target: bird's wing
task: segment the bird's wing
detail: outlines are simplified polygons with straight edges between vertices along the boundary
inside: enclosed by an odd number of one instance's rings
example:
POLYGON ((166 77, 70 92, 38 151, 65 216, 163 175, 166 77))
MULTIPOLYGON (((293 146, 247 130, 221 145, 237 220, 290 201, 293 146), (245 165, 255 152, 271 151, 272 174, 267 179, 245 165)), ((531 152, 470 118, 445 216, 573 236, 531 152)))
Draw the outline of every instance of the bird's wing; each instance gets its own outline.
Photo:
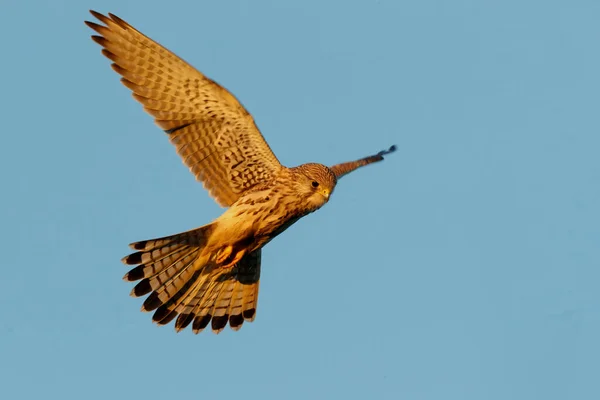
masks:
POLYGON ((384 150, 377 153, 377 154, 362 158, 354 161, 341 163, 330 167, 331 171, 333 172, 337 179, 339 179, 345 175, 361 167, 377 162, 384 160, 384 156, 392 153, 396 151, 396 146, 392 145, 388 150, 384 150))
POLYGON ((282 166, 262 136, 250 114, 230 92, 201 73, 176 55, 141 33, 126 22, 112 14, 104 15, 91 10, 92 15, 105 25, 100 25, 86 20, 87 25, 101 35, 91 37, 103 47, 102 53, 113 62, 112 68, 123 77, 121 82, 133 92, 133 97, 143 105, 145 110, 154 117, 156 124, 168 133, 170 140, 176 147, 178 153, 191 171, 221 206, 229 206, 239 198, 241 194, 256 185, 270 180, 282 166))

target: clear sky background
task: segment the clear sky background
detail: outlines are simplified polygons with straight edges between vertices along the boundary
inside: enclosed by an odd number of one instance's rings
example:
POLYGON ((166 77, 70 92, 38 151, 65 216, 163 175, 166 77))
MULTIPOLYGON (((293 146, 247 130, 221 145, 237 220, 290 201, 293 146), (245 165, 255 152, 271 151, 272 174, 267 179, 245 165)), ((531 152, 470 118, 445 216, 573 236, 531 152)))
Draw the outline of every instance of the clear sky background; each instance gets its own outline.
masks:
POLYGON ((600 399, 600 134, 600 5, 598 1, 367 0, 241 1, 3 1, 0 29, 3 144, 0 148, 0 241, 3 252, 0 283, 0 397, 7 399, 59 398, 64 399, 231 399, 579 399, 600 399), (172 326, 158 328, 139 310, 142 300, 128 297, 131 286, 120 279, 127 269, 120 262, 129 242, 175 233, 208 223, 222 212, 182 164, 167 139, 119 82, 84 23, 89 8, 115 13, 231 90, 248 107, 277 156, 287 166, 314 161, 329 164, 354 159, 397 144, 399 150, 385 161, 342 179, 328 205, 296 224, 265 248, 257 320, 236 332, 175 333, 172 326))

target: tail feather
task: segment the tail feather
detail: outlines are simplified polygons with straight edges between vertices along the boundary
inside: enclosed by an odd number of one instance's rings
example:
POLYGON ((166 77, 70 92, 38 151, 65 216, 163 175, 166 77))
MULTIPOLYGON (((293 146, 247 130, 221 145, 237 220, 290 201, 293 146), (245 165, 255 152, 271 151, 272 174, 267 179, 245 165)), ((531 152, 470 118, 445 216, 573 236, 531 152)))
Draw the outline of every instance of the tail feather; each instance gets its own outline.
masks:
POLYGON ((181 251, 184 247, 181 246, 185 244, 181 242, 173 243, 172 242, 160 247, 148 250, 139 251, 131 254, 123 258, 122 262, 129 265, 144 264, 151 262, 156 262, 164 259, 168 257, 181 251))
POLYGON ((178 332, 184 329, 192 322, 193 322, 195 316, 192 314, 178 314, 177 319, 175 323, 175 328, 177 332, 178 332))
POLYGON ((212 313, 213 317, 220 317, 228 314, 229 309, 233 291, 234 291, 236 282, 232 281, 223 282, 223 283, 215 300, 214 308, 212 313))
MULTIPOLYGON (((184 249, 188 251, 182 253, 176 258, 171 259, 168 264, 162 263, 149 265, 147 270, 157 270, 157 273, 147 278, 143 278, 133 289, 131 293, 132 297, 139 297, 153 291, 160 289, 164 286, 166 287, 170 287, 173 280, 177 279, 180 275, 184 273, 189 266, 196 260, 199 250, 195 249, 184 249), (167 268, 163 266, 167 264, 167 268)), ((166 301, 164 294, 161 298, 162 301, 166 301)), ((167 294, 174 294, 171 289, 167 294)), ((161 293, 166 289, 162 289, 161 293)))
MULTIPOLYGON (((224 328, 232 315, 231 310, 232 304, 236 301, 234 297, 238 290, 238 286, 241 286, 241 282, 231 280, 230 281, 224 282, 219 291, 218 295, 215 299, 213 308, 211 313, 213 316, 212 325, 212 329, 219 332, 224 328)), ((241 322, 238 326, 232 326, 232 329, 238 330, 241 326, 241 322)), ((241 307, 235 315, 241 316, 241 307)))
POLYGON ((196 305, 201 301, 208 301, 211 293, 214 288, 215 274, 207 275, 200 279, 194 289, 188 292, 183 300, 176 306, 175 311, 179 313, 179 315, 175 324, 175 328, 178 332, 188 326, 195 318, 193 311, 196 305))
POLYGON ((173 264, 156 275, 149 278, 149 282, 155 292, 163 303, 165 302, 175 295, 180 290, 181 286, 187 282, 197 269, 192 266, 196 264, 199 256, 199 251, 197 250, 191 252, 180 259, 173 264))
POLYGON ((197 315, 194 319, 192 326, 193 331, 196 335, 197 334, 201 332, 206 328, 212 317, 211 315, 207 314, 205 315, 197 315))
MULTIPOLYGON (((187 305, 202 288, 210 285, 210 279, 212 274, 207 273, 207 269, 211 269, 210 266, 206 266, 203 270, 198 270, 195 274, 177 293, 177 294, 164 303, 158 308, 153 317, 153 321, 158 323, 159 325, 163 325, 169 322, 163 322, 162 316, 172 312, 177 316, 179 313, 178 321, 183 318, 183 311, 187 306, 187 305)), ((186 326, 181 327, 178 325, 182 322, 178 322, 175 327, 178 332, 186 326)), ((204 292, 200 292, 200 296, 202 296, 204 292)))
POLYGON ((129 246, 135 249, 140 250, 121 259, 125 264, 130 265, 140 264, 125 274, 124 279, 128 281, 136 281, 140 280, 131 292, 132 296, 137 297, 142 296, 154 291, 155 296, 151 295, 143 308, 156 303, 155 297, 162 303, 177 292, 172 286, 179 284, 178 278, 188 278, 194 270, 190 267, 198 257, 200 251, 206 243, 213 229, 212 223, 187 232, 156 239, 137 242, 129 246))
POLYGON ((243 296, 244 292, 243 285, 238 282, 235 283, 233 291, 231 295, 231 300, 228 311, 230 327, 234 330, 239 330, 244 320, 242 315, 243 307, 243 296))
POLYGON ((244 287, 244 300, 242 313, 244 320, 251 322, 255 320, 256 314, 258 295, 258 283, 257 285, 244 287))
POLYGON ((141 311, 151 311, 166 303, 179 293, 180 291, 187 290, 194 281, 193 277, 196 277, 200 275, 202 271, 191 267, 196 259, 192 258, 188 263, 180 264, 180 269, 176 271, 175 275, 162 282, 158 280, 154 282, 159 286, 153 288, 154 292, 145 300, 141 311))
POLYGON ((196 305, 211 293, 214 286, 215 279, 219 271, 217 271, 210 274, 205 275, 202 280, 199 281, 197 286, 195 287, 193 291, 189 292, 185 300, 177 306, 176 311, 182 314, 187 314, 192 313, 196 305))
POLYGON ((224 287, 229 286, 227 282, 218 282, 215 286, 209 299, 208 304, 212 304, 212 307, 206 309, 211 310, 208 314, 212 315, 211 325, 211 329, 216 333, 220 333, 224 328, 228 320, 228 316, 225 317, 223 307, 218 307, 216 306, 224 301, 218 299, 227 291, 224 287))
POLYGON ((221 282, 216 282, 197 303, 192 312, 196 315, 193 325, 194 333, 200 333, 212 319, 211 328, 217 333, 221 331, 229 320, 231 329, 239 330, 244 320, 253 321, 255 317, 258 295, 260 271, 261 251, 257 251, 247 255, 233 268, 232 272, 236 279, 226 281, 228 285, 225 285, 221 276, 221 282), (230 312, 231 304, 235 303, 234 296, 238 289, 242 291, 241 307, 236 307, 236 313, 230 312), (229 285, 233 284, 233 288, 229 285))
POLYGON ((178 304, 174 305, 174 309, 179 315, 175 324, 175 329, 178 331, 182 330, 188 326, 193 320, 195 316, 193 312, 194 307, 207 296, 208 292, 214 288, 214 282, 216 274, 214 272, 211 274, 206 274, 198 280, 195 286, 189 291, 185 295, 178 304))
POLYGON ((131 293, 135 298, 150 293, 143 303, 142 311, 155 311, 151 320, 160 325, 165 325, 177 318, 175 322, 175 329, 179 331, 192 324, 193 333, 198 333, 210 324, 213 331, 218 334, 229 323, 232 330, 238 330, 245 320, 252 321, 255 317, 260 271, 260 250, 248 254, 230 268, 224 268, 214 263, 210 254, 203 254, 203 249, 213 230, 212 224, 200 228, 179 234, 156 239, 137 242, 130 245, 136 252, 122 259, 124 263, 130 265, 139 264, 128 272, 123 278, 128 281, 138 281, 131 293))
POLYGON ((151 261, 146 261, 146 264, 139 265, 128 272, 123 278, 125 281, 134 281, 146 278, 150 278, 164 271, 175 263, 191 253, 195 250, 181 245, 180 244, 176 251, 171 252, 167 255, 157 258, 151 261))
POLYGON ((139 265, 128 272, 122 279, 129 281, 134 281, 145 278, 149 278, 168 268, 174 264, 184 256, 201 249, 205 244, 213 229, 212 224, 210 224, 187 232, 155 239, 131 243, 130 247, 139 251, 122 258, 122 262, 128 265, 139 265))
POLYGON ((129 244, 130 249, 147 252, 155 249, 162 248, 172 243, 184 243, 193 245, 202 240, 207 233, 206 230, 212 225, 204 225, 206 226, 189 231, 177 234, 154 239, 140 241, 129 244))
POLYGON ((172 321, 178 314, 174 311, 166 310, 161 310, 161 308, 157 309, 153 316, 152 320, 159 325, 165 325, 172 321), (164 311, 164 313, 160 315, 160 311, 164 311))

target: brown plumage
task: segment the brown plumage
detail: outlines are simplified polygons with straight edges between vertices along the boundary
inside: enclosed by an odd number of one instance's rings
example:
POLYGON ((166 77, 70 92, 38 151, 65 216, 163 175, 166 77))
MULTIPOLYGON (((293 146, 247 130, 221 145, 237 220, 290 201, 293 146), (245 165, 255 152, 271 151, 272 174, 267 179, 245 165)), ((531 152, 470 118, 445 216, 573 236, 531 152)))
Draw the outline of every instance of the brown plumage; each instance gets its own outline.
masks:
POLYGON ((156 124, 164 130, 187 166, 220 205, 229 208, 212 223, 190 231, 161 238, 137 242, 130 245, 135 252, 123 258, 124 264, 136 266, 124 276, 125 281, 137 282, 130 294, 135 297, 147 295, 141 311, 154 311, 153 321, 161 326, 175 320, 176 331, 182 330, 191 324, 196 334, 210 325, 217 334, 228 324, 237 331, 245 321, 254 321, 257 305, 262 247, 302 217, 322 207, 329 199, 340 177, 362 166, 382 160, 384 155, 395 150, 395 146, 370 157, 330 167, 312 163, 288 169, 281 165, 260 133, 252 117, 232 94, 165 48, 145 36, 123 20, 111 14, 107 16, 90 11, 103 25, 87 21, 87 25, 99 34, 91 38, 103 47, 102 53, 113 62, 112 68, 122 76, 121 82, 133 92, 133 96, 155 120, 156 124))

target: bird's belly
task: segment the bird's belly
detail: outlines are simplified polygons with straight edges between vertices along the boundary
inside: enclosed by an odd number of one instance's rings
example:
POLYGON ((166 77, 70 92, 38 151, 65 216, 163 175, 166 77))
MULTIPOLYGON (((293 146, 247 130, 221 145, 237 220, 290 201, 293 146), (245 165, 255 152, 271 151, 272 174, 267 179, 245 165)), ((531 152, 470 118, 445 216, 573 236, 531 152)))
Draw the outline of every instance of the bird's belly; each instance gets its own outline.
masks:
POLYGON ((284 231, 302 217, 288 212, 283 212, 279 209, 264 206, 262 207, 233 207, 227 210, 218 220, 218 227, 215 232, 215 240, 220 244, 215 247, 220 247, 224 245, 235 245, 241 243, 251 251, 253 251, 264 246, 275 237, 284 231))

